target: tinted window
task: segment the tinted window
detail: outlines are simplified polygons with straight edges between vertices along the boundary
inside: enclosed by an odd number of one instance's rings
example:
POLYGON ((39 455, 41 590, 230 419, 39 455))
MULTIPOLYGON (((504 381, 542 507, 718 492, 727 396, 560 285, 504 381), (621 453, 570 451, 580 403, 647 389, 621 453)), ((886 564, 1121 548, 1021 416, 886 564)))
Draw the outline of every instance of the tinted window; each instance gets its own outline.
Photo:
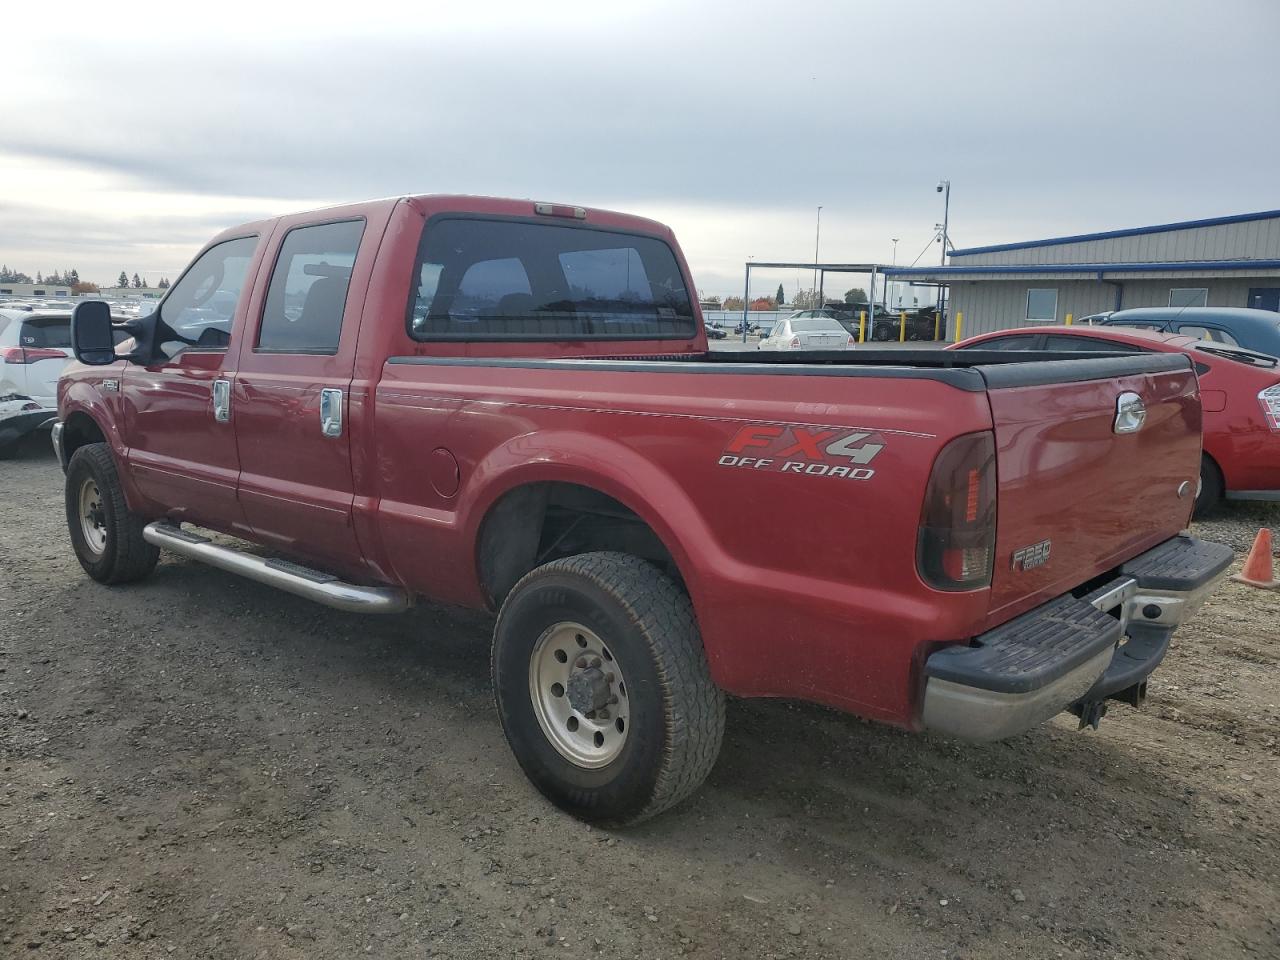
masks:
POLYGON ((689 338, 695 330, 692 302, 671 248, 656 238, 548 224, 450 218, 427 226, 420 245, 416 286, 410 307, 410 332, 416 339, 638 339, 689 338))
POLYGON ((1128 344, 1098 338, 1083 336, 1055 335, 1046 335, 1046 349, 1057 351, 1072 351, 1079 352, 1090 351, 1130 353, 1143 352, 1138 348, 1128 344))
POLYGON ((1160 330, 1164 330, 1164 322, 1133 320, 1124 320, 1115 321, 1109 320, 1105 322, 1109 325, 1113 325, 1131 327, 1139 329, 1160 330))
POLYGON ((1013 351, 1033 349, 1037 335, 1013 335, 1009 336, 999 337, 977 343, 967 345, 961 349, 987 350, 1008 350, 1013 351))
POLYGON ((257 343, 258 350, 273 352, 331 354, 337 352, 352 269, 364 229, 364 220, 358 220, 295 228, 286 235, 271 277, 257 343))
POLYGON ((161 306, 159 340, 171 355, 174 347, 225 348, 228 344, 235 311, 258 241, 257 237, 246 237, 217 244, 200 256, 174 286, 161 306))
POLYGON ((71 348, 70 318, 36 318, 23 323, 20 335, 20 345, 24 347, 45 348, 71 348))

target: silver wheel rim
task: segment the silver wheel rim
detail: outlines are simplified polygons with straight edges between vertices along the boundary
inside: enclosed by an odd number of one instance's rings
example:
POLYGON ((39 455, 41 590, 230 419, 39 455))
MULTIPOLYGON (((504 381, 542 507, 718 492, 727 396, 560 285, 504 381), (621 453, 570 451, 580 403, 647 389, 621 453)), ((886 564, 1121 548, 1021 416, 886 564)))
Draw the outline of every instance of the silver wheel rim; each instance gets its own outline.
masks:
POLYGON ((546 738, 561 756, 577 766, 589 769, 603 767, 616 759, 626 743, 630 726, 629 704, 625 680, 609 649, 594 632, 579 623, 559 622, 544 631, 534 646, 529 662, 529 691, 535 714, 546 738))
POLYGON ((91 476, 82 483, 78 496, 79 514, 83 538, 87 546, 93 553, 100 554, 105 550, 107 536, 102 498, 95 480, 91 476))

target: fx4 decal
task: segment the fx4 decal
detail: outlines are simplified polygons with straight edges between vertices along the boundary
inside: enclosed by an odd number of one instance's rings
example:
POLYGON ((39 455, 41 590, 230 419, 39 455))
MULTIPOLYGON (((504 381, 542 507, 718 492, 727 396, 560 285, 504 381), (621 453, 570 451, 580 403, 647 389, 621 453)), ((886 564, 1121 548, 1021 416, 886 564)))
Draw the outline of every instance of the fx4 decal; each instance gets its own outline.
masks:
POLYGON ((868 466, 884 448, 883 437, 875 433, 849 431, 841 428, 811 428, 796 426, 751 425, 742 427, 731 440, 717 461, 720 466, 813 476, 828 476, 859 480, 870 480, 876 472, 868 466))

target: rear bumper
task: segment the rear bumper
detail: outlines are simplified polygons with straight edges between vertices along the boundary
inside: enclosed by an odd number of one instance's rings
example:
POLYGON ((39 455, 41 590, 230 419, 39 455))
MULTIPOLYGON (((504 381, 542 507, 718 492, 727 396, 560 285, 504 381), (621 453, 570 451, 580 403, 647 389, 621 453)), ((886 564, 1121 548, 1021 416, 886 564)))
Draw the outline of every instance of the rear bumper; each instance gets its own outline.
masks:
POLYGON ((1145 694, 1146 679, 1162 661, 1175 628, 1190 617, 1226 571, 1233 557, 1231 548, 1182 535, 1172 539, 1122 565, 1113 579, 1082 597, 1068 593, 974 639, 973 645, 948 647, 933 653, 925 663, 924 727, 964 739, 995 740, 1020 733, 1064 710, 1070 710, 1095 726, 1110 698, 1138 704, 1145 694))

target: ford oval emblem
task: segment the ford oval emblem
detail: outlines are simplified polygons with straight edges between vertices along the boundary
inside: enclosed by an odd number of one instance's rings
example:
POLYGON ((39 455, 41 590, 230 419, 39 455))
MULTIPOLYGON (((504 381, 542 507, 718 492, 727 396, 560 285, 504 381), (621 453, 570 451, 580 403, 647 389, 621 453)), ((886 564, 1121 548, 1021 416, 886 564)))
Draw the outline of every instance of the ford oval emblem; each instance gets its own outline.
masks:
POLYGON ((1145 423, 1147 413, 1145 405, 1141 397, 1135 393, 1127 391, 1119 395, 1116 405, 1116 413, 1113 425, 1113 429, 1116 434, 1126 434, 1138 432, 1145 423))

